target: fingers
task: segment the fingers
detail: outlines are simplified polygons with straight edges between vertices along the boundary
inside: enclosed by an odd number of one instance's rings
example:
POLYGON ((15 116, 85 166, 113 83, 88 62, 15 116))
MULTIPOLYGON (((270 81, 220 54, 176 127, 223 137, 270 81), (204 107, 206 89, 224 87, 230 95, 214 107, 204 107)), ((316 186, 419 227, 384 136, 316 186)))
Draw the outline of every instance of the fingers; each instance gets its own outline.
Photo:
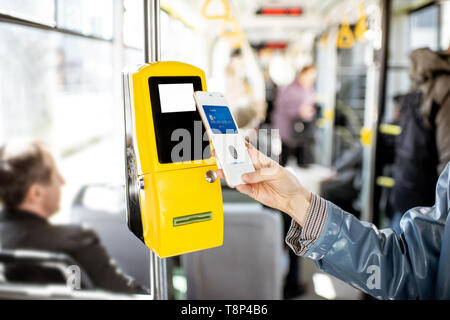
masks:
MULTIPOLYGON (((256 171, 242 176, 243 182, 251 184, 271 180, 276 177, 276 176, 280 171, 280 166, 274 161, 259 151, 252 145, 246 140, 244 140, 246 146, 248 150, 249 155, 253 165, 256 171)), ((218 177, 225 180, 225 177, 222 169, 218 169, 216 172, 218 177)), ((212 151, 212 155, 216 155, 214 151, 212 151)))
POLYGON ((217 176, 221 179, 224 179, 225 177, 222 169, 218 169, 216 172, 217 176))
MULTIPOLYGON (((254 184, 252 183, 257 183, 263 181, 269 180, 270 178, 269 176, 264 174, 259 170, 258 171, 242 175, 242 179, 245 183, 254 184)), ((216 172, 217 176, 221 179, 225 179, 225 177, 224 173, 222 169, 218 169, 216 172)))
POLYGON ((262 168, 253 172, 242 175, 242 180, 247 184, 252 184, 259 183, 265 181, 272 180, 273 176, 272 172, 268 172, 266 168, 262 168))
POLYGON ((254 192, 254 187, 251 185, 238 185, 237 187, 236 185, 236 190, 237 190, 242 193, 247 195, 252 196, 254 192))
POLYGON ((246 141, 248 152, 251 161, 255 169, 265 168, 266 167, 270 167, 272 164, 272 160, 264 154, 262 153, 258 150, 252 145, 246 141))

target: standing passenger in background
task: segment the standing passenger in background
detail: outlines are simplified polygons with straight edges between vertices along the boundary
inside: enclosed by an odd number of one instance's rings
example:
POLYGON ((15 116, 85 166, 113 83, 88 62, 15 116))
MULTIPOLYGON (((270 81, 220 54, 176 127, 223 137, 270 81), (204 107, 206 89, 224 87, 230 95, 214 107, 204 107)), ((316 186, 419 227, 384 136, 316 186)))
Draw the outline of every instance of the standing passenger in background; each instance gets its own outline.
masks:
POLYGON ((392 208, 395 213, 392 222, 392 227, 395 231, 400 232, 399 223, 402 213, 414 207, 421 206, 432 206, 435 200, 434 187, 445 166, 450 160, 450 54, 443 52, 435 52, 427 48, 413 50, 410 56, 411 64, 409 72, 413 86, 411 91, 404 95, 402 100, 399 121, 402 131, 395 141, 395 160, 393 168, 395 183, 391 195, 391 201, 392 208))
POLYGON ((237 124, 239 128, 257 128, 260 121, 264 120, 262 115, 260 104, 255 101, 252 90, 245 73, 246 68, 245 67, 244 58, 241 49, 235 49, 231 54, 230 61, 225 70, 225 92, 232 112, 235 117, 237 124))
POLYGON ((282 145, 282 150, 280 162, 281 165, 286 165, 291 154, 295 154, 298 166, 303 166, 307 162, 305 158, 310 156, 311 151, 307 150, 309 145, 308 137, 298 135, 301 133, 306 132, 308 124, 314 120, 316 113, 316 109, 314 106, 314 93, 313 88, 317 73, 315 65, 304 66, 297 75, 294 81, 289 85, 280 89, 275 102, 275 108, 273 112, 273 129, 279 129, 282 145))
MULTIPOLYGON (((296 157, 298 166, 303 166, 306 162, 306 153, 313 153, 307 149, 309 140, 306 133, 299 137, 299 134, 305 132, 308 124, 314 119, 316 112, 314 105, 314 95, 313 88, 316 77, 316 69, 315 65, 308 65, 303 68, 297 74, 296 78, 290 85, 279 89, 278 94, 275 100, 275 107, 272 113, 272 128, 279 129, 280 137, 282 141, 282 150, 280 160, 282 166, 286 165, 291 154, 294 153, 296 157), (298 126, 302 127, 300 131, 298 126)), ((293 251, 289 250, 289 270, 286 279, 284 291, 285 298, 289 298, 300 295, 304 290, 299 274, 299 259, 293 251)), ((285 234, 289 230, 290 222, 289 218, 285 215, 283 215, 285 234)))

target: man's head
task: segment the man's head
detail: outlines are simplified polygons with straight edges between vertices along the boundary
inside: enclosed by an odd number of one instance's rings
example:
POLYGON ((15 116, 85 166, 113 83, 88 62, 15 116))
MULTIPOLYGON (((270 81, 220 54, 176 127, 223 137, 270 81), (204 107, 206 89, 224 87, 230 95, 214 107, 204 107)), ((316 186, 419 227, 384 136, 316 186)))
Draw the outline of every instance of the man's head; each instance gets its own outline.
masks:
POLYGON ((34 142, 15 144, 9 144, 0 148, 0 203, 7 209, 21 209, 29 211, 44 218, 48 218, 59 210, 61 187, 64 183, 64 181, 56 166, 54 159, 46 147, 41 142, 35 141, 34 142))

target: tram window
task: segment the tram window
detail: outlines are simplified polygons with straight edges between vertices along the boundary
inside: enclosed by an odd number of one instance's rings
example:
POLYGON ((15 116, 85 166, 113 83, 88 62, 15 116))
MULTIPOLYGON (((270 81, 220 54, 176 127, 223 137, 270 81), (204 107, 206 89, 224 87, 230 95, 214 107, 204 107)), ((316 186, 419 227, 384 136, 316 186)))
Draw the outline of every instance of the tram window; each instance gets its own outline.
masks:
POLYGON ((55 20, 54 18, 55 2, 54 0, 23 0, 19 1, 15 0, 2 0, 0 3, 0 13, 6 14, 32 20, 38 22, 51 25, 54 24, 55 20))
MULTIPOLYGON (((144 44, 144 23, 142 11, 143 9, 143 0, 124 0, 124 13, 123 30, 124 44, 136 48, 142 48, 143 50, 144 44)), ((139 61, 142 62, 143 60, 139 61)))
POLYGON ((446 1, 441 3, 441 35, 441 49, 445 50, 450 49, 450 1, 446 1))
MULTIPOLYGON (((122 130, 118 126, 122 124, 119 98, 115 98, 113 89, 114 83, 113 73, 112 46, 110 42, 100 41, 27 27, 14 24, 0 23, 0 106, 0 143, 18 138, 37 138, 50 142, 60 159, 58 164, 65 177, 67 184, 63 195, 61 212, 67 213, 76 194, 85 183, 119 183, 122 175, 122 139, 114 132, 122 130)), ((65 220, 67 216, 58 214, 57 219, 65 220)), ((120 76, 118 71, 115 77, 120 76)))
POLYGON ((145 51, 132 48, 126 48, 124 51, 124 57, 123 61, 125 66, 130 66, 140 64, 145 60, 144 52, 145 51))
MULTIPOLYGON (((392 121, 395 113, 393 98, 395 95, 407 92, 410 86, 409 67, 410 63, 409 56, 413 50, 424 47, 428 47, 433 50, 440 50, 439 35, 440 35, 443 43, 446 32, 444 27, 447 22, 444 20, 446 7, 448 12, 448 2, 442 4, 439 11, 439 5, 432 5, 411 12, 407 15, 405 11, 408 7, 406 3, 402 3, 399 1, 394 1, 393 5, 394 11, 391 22, 389 59, 387 75, 387 92, 386 96, 384 117, 383 121, 388 122, 392 121), (439 18, 440 10, 442 13, 441 19, 439 18)), ((449 45, 441 47, 441 49, 446 49, 449 45)), ((450 40, 447 35, 447 42, 450 40)))
POLYGON ((113 29, 113 0, 98 0, 94 1, 86 0, 58 0, 57 10, 58 22, 58 26, 67 29, 83 33, 83 34, 96 36, 108 39, 112 39, 113 29))
POLYGON ((163 60, 170 61, 178 61, 188 63, 204 70, 207 75, 208 73, 208 60, 206 46, 204 39, 200 33, 194 30, 189 26, 163 11, 161 13, 161 55, 163 60))
POLYGON ((439 9, 437 5, 434 5, 411 13, 409 17, 409 24, 410 30, 409 35, 410 49, 411 51, 418 48, 424 47, 428 47, 433 50, 437 50, 439 45, 439 9))

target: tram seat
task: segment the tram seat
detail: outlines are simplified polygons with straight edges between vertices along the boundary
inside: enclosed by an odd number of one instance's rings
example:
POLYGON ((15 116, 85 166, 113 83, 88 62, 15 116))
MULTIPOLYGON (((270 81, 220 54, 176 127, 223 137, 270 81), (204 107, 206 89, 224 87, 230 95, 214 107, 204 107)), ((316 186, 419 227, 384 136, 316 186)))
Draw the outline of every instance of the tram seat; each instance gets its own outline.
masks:
MULTIPOLYGON (((78 265, 73 259, 65 254, 35 250, 0 250, 0 282, 6 282, 9 284, 18 284, 45 285, 54 284, 65 285, 71 272, 67 272, 69 266, 78 265)), ((94 288, 92 281, 86 273, 80 270, 82 275, 80 280, 81 288, 89 290, 94 288)))
POLYGON ((283 248, 282 219, 278 212, 264 208, 259 203, 224 203, 224 244, 220 247, 201 251, 181 256, 187 279, 187 299, 282 299, 283 280, 287 271, 287 264, 283 248))
POLYGON ((34 250, 0 250, 0 300, 7 299, 55 299, 59 300, 64 299, 102 300, 121 299, 146 299, 145 295, 137 295, 123 294, 101 290, 96 288, 87 274, 81 269, 81 291, 67 286, 67 282, 71 283, 68 277, 71 273, 66 271, 69 266, 78 264, 66 254, 34 250))
POLYGON ((138 239, 131 233, 127 227, 124 208, 112 208, 115 210, 103 210, 90 207, 86 198, 94 198, 100 193, 106 193, 114 199, 120 199, 120 195, 124 195, 123 187, 114 187, 102 185, 88 185, 81 188, 74 200, 70 214, 70 219, 71 223, 86 224, 97 232, 110 257, 114 260, 118 267, 126 274, 132 277, 139 283, 144 286, 148 286, 150 279, 150 265, 149 267, 150 256, 149 249, 138 239))

